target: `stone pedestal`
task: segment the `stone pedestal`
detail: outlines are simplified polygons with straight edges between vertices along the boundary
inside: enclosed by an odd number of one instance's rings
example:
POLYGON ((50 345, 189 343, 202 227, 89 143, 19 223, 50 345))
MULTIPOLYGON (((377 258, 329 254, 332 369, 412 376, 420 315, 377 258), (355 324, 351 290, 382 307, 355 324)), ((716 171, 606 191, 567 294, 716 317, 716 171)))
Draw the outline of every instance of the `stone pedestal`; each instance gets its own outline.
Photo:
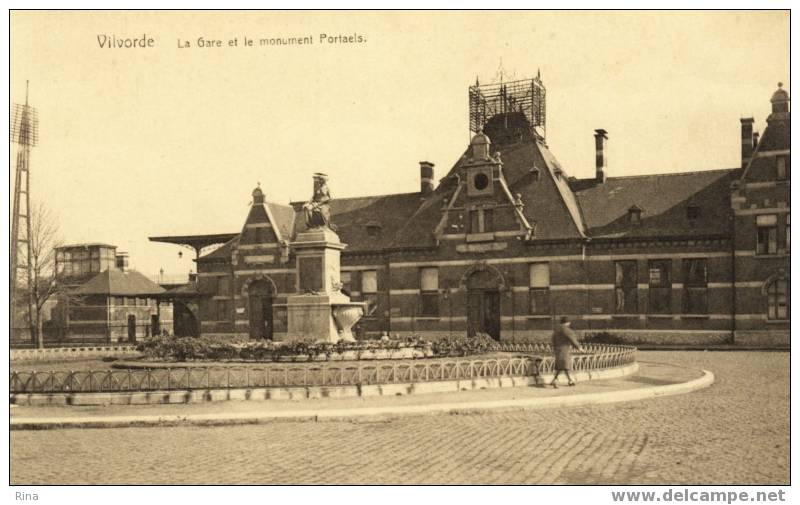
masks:
POLYGON ((314 293, 331 293, 338 292, 338 284, 340 280, 340 252, 347 246, 340 242, 338 235, 328 227, 320 227, 298 233, 296 241, 290 244, 295 253, 298 276, 297 294, 314 293))
POLYGON ((366 311, 366 303, 351 302, 349 297, 340 292, 340 253, 346 246, 340 242, 337 234, 327 227, 318 227, 299 233, 296 241, 292 243, 296 259, 298 277, 297 294, 287 296, 287 327, 286 342, 316 342, 335 343, 341 340, 354 341, 350 328, 366 311))

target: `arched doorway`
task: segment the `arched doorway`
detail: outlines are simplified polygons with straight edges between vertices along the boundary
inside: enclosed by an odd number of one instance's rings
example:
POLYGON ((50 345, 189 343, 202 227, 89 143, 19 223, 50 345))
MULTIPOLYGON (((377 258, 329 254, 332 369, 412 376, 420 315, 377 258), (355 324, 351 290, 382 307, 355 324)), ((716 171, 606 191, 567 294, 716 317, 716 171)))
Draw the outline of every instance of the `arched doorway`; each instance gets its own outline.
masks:
POLYGON ((500 340, 501 320, 500 292, 504 285, 502 277, 497 270, 482 264, 468 271, 465 281, 467 292, 467 324, 468 336, 474 336, 478 333, 486 333, 496 340, 500 340))
POLYGON ((199 336, 199 327, 197 318, 189 306, 187 302, 177 300, 173 300, 173 329, 175 336, 182 337, 195 337, 199 336))
POLYGON ((273 298, 273 290, 272 283, 265 279, 257 279, 246 285, 248 302, 249 323, 250 337, 253 339, 265 339, 272 340, 273 336, 273 312, 272 308, 273 298))

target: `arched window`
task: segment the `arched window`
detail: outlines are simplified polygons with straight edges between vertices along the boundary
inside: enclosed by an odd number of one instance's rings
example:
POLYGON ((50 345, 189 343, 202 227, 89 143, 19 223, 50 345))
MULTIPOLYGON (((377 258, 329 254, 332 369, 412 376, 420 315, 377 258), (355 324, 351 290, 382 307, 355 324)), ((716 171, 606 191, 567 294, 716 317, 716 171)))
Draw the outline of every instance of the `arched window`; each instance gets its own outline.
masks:
POLYGON ((776 279, 767 286, 767 296, 768 308, 767 315, 770 320, 789 320, 789 284, 787 279, 776 279))

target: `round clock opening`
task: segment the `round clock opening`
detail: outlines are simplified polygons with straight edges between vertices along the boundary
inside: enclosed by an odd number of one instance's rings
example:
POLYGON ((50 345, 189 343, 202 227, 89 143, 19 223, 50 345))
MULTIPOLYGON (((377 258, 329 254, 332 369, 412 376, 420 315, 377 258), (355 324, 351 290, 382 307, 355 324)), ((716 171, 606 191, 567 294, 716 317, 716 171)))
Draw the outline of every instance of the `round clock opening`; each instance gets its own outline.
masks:
POLYGON ((489 179, 487 175, 483 173, 475 174, 473 181, 474 187, 478 190, 483 190, 487 188, 489 184, 489 179))

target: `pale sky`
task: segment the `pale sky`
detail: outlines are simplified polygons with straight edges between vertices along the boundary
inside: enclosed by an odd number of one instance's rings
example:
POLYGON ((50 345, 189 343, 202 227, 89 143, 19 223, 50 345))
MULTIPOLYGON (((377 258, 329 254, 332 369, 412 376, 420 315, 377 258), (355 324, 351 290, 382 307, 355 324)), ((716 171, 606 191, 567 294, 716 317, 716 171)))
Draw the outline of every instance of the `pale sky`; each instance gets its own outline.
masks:
POLYGON ((467 89, 478 76, 483 84, 493 81, 501 64, 508 77, 533 77, 539 68, 547 90, 547 143, 570 176, 591 177, 594 172, 593 129, 604 128, 609 132, 609 176, 730 168, 740 164, 739 117, 754 116, 762 132, 778 80, 789 90, 789 14, 781 12, 528 12, 284 13, 220 12, 75 13, 14 12, 11 17, 11 101, 24 103, 25 79, 31 80, 30 102, 40 113, 40 142, 32 154, 32 195, 57 213, 64 242, 108 242, 130 253, 131 265, 146 275, 183 274, 194 268, 192 252, 175 246, 148 242, 149 235, 239 232, 244 222, 251 191, 259 181, 269 200, 284 204, 310 197, 313 172, 329 173, 332 197, 418 191, 419 160, 435 162, 437 180, 451 167, 469 141, 467 89), (96 38, 99 34, 156 39, 154 48, 101 49, 96 38), (258 47, 258 38, 308 36, 315 38, 312 45, 258 47), (363 35, 365 43, 319 44, 322 34, 363 35), (226 47, 178 49, 178 39, 195 44, 200 37, 222 40, 226 47), (243 47, 243 37, 255 39, 254 47, 243 47), (239 47, 226 46, 235 37, 239 47))

